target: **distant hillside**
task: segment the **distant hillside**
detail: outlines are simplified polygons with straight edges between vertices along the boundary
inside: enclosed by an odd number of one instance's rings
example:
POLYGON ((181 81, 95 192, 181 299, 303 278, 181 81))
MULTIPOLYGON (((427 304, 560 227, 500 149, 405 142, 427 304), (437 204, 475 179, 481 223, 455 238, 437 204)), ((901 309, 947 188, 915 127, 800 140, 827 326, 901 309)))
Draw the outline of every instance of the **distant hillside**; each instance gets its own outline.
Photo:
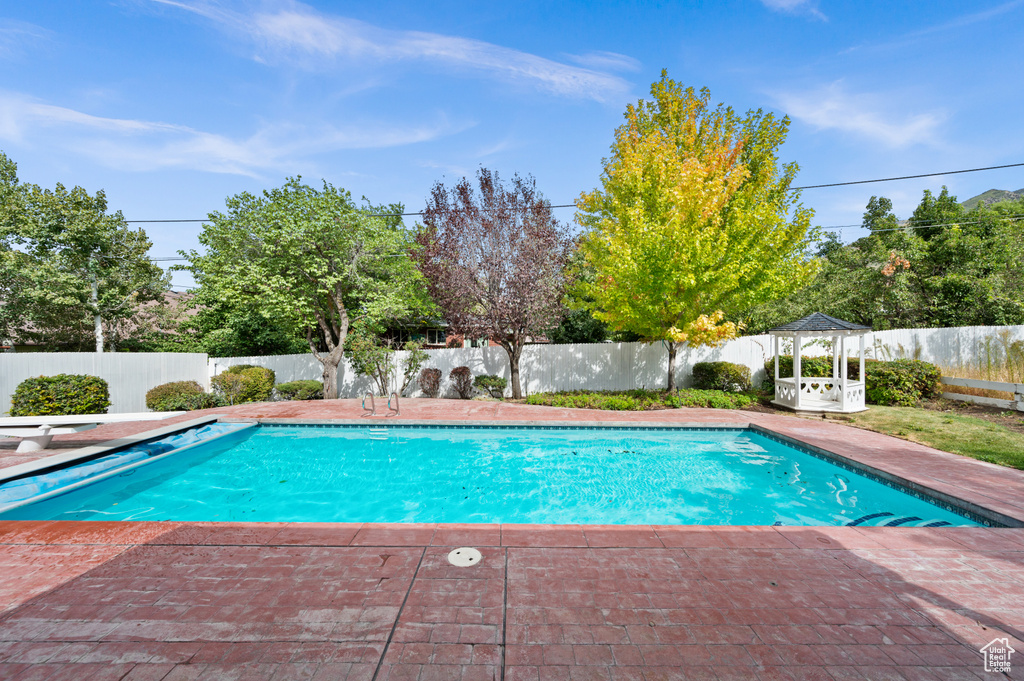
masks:
POLYGON ((961 205, 971 211, 980 204, 990 204, 1005 201, 1019 200, 1024 198, 1024 188, 1013 191, 992 189, 961 202, 961 205))

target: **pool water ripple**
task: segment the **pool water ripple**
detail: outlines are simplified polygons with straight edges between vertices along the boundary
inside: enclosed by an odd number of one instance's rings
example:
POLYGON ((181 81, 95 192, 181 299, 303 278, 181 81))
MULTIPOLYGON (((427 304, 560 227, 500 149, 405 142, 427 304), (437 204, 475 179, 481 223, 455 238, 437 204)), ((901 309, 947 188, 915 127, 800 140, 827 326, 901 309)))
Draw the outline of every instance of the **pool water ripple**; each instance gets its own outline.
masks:
POLYGON ((76 491, 2 514, 2 518, 233 521, 656 524, 749 525, 843 525, 873 512, 960 525, 977 525, 962 516, 749 430, 658 430, 574 429, 554 430, 466 428, 395 428, 382 437, 362 428, 274 427, 249 429, 245 438, 203 445, 76 491))

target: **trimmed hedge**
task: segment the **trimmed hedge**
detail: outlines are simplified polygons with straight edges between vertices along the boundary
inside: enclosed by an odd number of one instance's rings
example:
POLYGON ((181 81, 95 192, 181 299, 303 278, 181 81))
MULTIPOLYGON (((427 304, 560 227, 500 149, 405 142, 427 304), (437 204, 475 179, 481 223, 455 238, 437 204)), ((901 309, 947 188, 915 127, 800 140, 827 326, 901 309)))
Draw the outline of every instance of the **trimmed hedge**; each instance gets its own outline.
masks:
MULTIPOLYGON (((888 406, 912 406, 922 399, 937 397, 941 392, 940 382, 941 372, 935 365, 920 360, 899 359, 891 361, 865 360, 866 383, 865 390, 867 403, 888 406)), ((801 357, 802 376, 832 377, 832 361, 830 357, 801 357)), ((780 357, 780 376, 786 379, 793 376, 792 357, 780 357)), ((847 358, 849 379, 859 380, 859 359, 847 358)), ((774 357, 765 363, 767 378, 766 383, 774 390, 774 357)))
POLYGON ((435 368, 423 368, 419 375, 417 381, 424 394, 429 398, 436 398, 440 391, 442 375, 442 370, 435 368))
POLYGON ((276 388, 278 395, 282 400, 310 400, 323 399, 323 386, 322 382, 314 380, 297 380, 278 384, 276 388))
POLYGON ((230 404, 270 401, 274 389, 275 373, 268 368, 251 365, 235 365, 214 377, 211 381, 214 390, 225 397, 230 404))
POLYGON ((473 389, 473 377, 470 368, 465 366, 461 366, 452 369, 449 375, 449 379, 453 387, 461 399, 469 399, 472 395, 473 389))
POLYGON ((108 383, 97 376, 60 374, 53 376, 43 376, 27 379, 18 385, 12 397, 11 416, 73 415, 86 414, 105 414, 110 404, 108 383))
POLYGON ((196 395, 205 394, 204 388, 197 381, 177 381, 159 385, 149 390, 146 394, 145 400, 147 408, 154 411, 176 411, 178 408, 165 408, 164 403, 169 400, 177 400, 196 395))
POLYGON ((718 390, 726 392, 745 392, 751 390, 751 373, 749 367, 739 364, 723 361, 715 362, 701 362, 694 364, 692 371, 693 381, 693 388, 700 390, 718 390))
POLYGON ((937 397, 940 393, 940 385, 941 371, 934 365, 919 360, 905 359, 898 359, 890 362, 874 362, 866 366, 867 379, 865 388, 867 401, 873 404, 895 406, 912 406, 922 399, 937 397))
POLYGON ((678 408, 691 407, 737 409, 745 407, 754 402, 755 398, 748 395, 712 390, 683 389, 674 392, 641 390, 621 391, 578 391, 534 394, 527 397, 527 404, 565 408, 580 408, 625 411, 638 411, 668 408, 678 408))
POLYGON ((475 378, 473 384, 477 389, 488 392, 492 398, 502 399, 504 395, 504 391, 507 386, 507 379, 496 375, 480 375, 475 378))
MULTIPOLYGON (((831 357, 821 356, 812 357, 802 356, 801 361, 801 376, 821 377, 830 378, 833 370, 831 357)), ((779 358, 780 378, 793 378, 793 356, 787 355, 779 358)), ((859 380, 859 359, 847 358, 847 374, 850 379, 859 380)), ((769 386, 774 390, 774 357, 767 359, 764 365, 766 374, 766 380, 769 386)), ((868 365, 877 360, 867 360, 868 365)))
POLYGON ((224 398, 218 395, 204 392, 194 394, 180 394, 168 397, 158 402, 154 411, 190 411, 225 406, 226 402, 224 398))

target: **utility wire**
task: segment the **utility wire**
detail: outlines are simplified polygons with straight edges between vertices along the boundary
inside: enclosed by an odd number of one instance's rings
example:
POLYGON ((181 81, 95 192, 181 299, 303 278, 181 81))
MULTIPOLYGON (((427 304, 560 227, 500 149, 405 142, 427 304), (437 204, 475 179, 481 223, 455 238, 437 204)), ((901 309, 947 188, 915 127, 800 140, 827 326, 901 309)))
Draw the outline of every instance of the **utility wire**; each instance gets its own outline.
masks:
MULTIPOLYGON (((948 223, 942 223, 898 226, 894 228, 872 229, 861 224, 821 226, 818 229, 829 230, 837 230, 853 228, 866 229, 872 233, 881 232, 931 228, 956 226, 989 222, 985 220, 976 220, 972 221, 963 221, 948 223)), ((1007 214, 996 217, 996 221, 1008 221, 1012 222, 1024 219, 1024 214, 1007 214)), ((172 261, 185 261, 189 259, 181 256, 148 258, 151 262, 172 261)), ((115 256, 114 259, 123 259, 115 256)), ((396 255, 391 257, 401 257, 396 255)))
MULTIPOLYGON (((896 181, 983 171, 1019 167, 1024 167, 1024 163, 1002 165, 913 175, 894 177, 804 186, 791 188, 787 191, 795 191, 812 189, 896 181)), ((126 220, 125 223, 185 223, 208 222, 208 218, 201 219, 168 219, 146 220, 126 220)), ((371 214, 366 217, 396 217, 423 216, 423 211, 394 214, 371 214)), ((550 208, 556 209, 576 207, 575 203, 567 204, 551 205, 550 208)))
POLYGON ((857 185, 862 184, 904 180, 947 175, 983 171, 1024 166, 1024 162, 1004 165, 979 168, 958 170, 896 177, 875 179, 805 186, 791 188, 790 191, 841 186, 857 185))

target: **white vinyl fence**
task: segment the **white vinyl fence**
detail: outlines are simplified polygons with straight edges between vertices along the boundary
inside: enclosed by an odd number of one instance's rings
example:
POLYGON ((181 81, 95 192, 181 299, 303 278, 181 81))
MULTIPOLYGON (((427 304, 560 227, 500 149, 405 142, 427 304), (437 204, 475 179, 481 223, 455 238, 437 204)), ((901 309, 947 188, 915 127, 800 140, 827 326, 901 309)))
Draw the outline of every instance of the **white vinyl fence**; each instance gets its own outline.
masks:
MULTIPOLYGON (((667 376, 667 348, 661 343, 598 343, 563 345, 532 345, 525 347, 520 361, 521 383, 526 394, 568 390, 625 390, 637 387, 655 388, 664 387, 667 376)), ((423 366, 440 369, 444 378, 441 396, 455 396, 446 379, 452 368, 468 365, 474 376, 491 373, 510 379, 507 353, 499 347, 428 350, 429 359, 423 366)), ((768 347, 766 335, 738 339, 716 349, 680 349, 676 360, 677 376, 686 384, 694 362, 723 360, 749 365, 755 372, 762 371, 768 347)), ((287 355, 283 356, 216 358, 210 360, 211 376, 234 364, 254 364, 275 370, 277 383, 305 379, 321 379, 321 364, 310 355, 287 355)), ((339 396, 354 398, 373 390, 373 384, 368 378, 356 375, 346 361, 339 368, 339 396)), ((395 353, 398 367, 403 367, 408 353, 401 351, 395 353)), ((412 396, 421 395, 415 383, 406 393, 412 396)))
MULTIPOLYGON (((520 364, 522 385, 526 393, 578 390, 625 390, 635 388, 664 388, 667 377, 667 349, 663 343, 597 343, 561 345, 533 345, 525 347, 520 364)), ((982 362, 1006 343, 1024 339, 1024 326, 892 330, 873 332, 867 339, 867 355, 876 359, 916 358, 945 367, 969 366, 982 362)), ((677 352, 676 374, 679 385, 689 385, 693 364, 705 361, 729 361, 750 367, 755 386, 764 379, 764 362, 771 357, 770 335, 740 337, 717 348, 682 348, 677 352)), ((491 374, 510 378, 507 355, 501 347, 428 350, 430 358, 424 366, 440 369, 445 379, 441 395, 453 395, 446 378, 453 367, 468 366, 474 375, 491 374)), ((278 382, 321 378, 321 365, 309 354, 263 357, 218 358, 209 360, 213 376, 232 364, 254 364, 274 369, 278 382)), ((370 380, 356 375, 344 362, 339 373, 339 397, 357 397, 374 388, 370 380)), ((820 355, 829 352, 823 345, 805 345, 803 355, 820 355)), ((401 367, 407 353, 397 352, 396 361, 401 367)), ((413 387, 408 394, 419 395, 418 387, 413 387)))
POLYGON ((945 392, 941 395, 945 398, 1024 412, 1024 383, 1014 383, 943 377, 941 380, 942 384, 987 390, 1007 392, 1013 395, 1013 400, 965 394, 945 392))
POLYGON ((61 374, 83 374, 97 376, 107 381, 111 397, 110 413, 146 412, 145 395, 148 390, 158 385, 173 381, 194 380, 209 389, 209 375, 207 355, 198 353, 0 353, 0 415, 8 413, 11 406, 11 397, 19 383, 28 378, 61 374))
MULTIPOLYGON (((201 354, 149 353, 0 353, 0 414, 10 409, 10 397, 19 382, 28 377, 66 373, 98 375, 109 382, 112 398, 111 414, 145 410, 144 393, 154 386, 171 381, 194 380, 209 388, 209 378, 234 364, 255 364, 275 370, 277 383, 301 379, 320 380, 323 371, 319 362, 310 354, 258 357, 208 358, 201 354)), ((662 343, 600 343, 588 344, 526 346, 521 359, 521 380, 526 394, 570 390, 618 390, 665 387, 667 371, 667 350, 662 343)), ((868 356, 880 359, 917 358, 948 368, 984 365, 999 360, 1011 343, 1024 340, 1024 326, 883 330, 868 336, 868 356)), ((763 364, 771 356, 769 335, 742 337, 717 348, 681 349, 677 352, 676 378, 681 386, 689 385, 692 365, 701 361, 730 361, 751 367, 755 386, 764 378, 763 364)), ((499 347, 430 350, 426 366, 440 369, 445 380, 441 395, 454 395, 446 380, 452 368, 468 365, 474 375, 493 374, 509 378, 507 354, 499 347)), ((345 361, 339 369, 339 396, 354 398, 374 389, 371 379, 357 375, 345 361)), ((828 352, 821 344, 804 347, 805 356, 828 352)), ((407 353, 397 352, 396 363, 403 364, 407 353)), ((407 394, 421 394, 415 384, 407 394)))
POLYGON ((920 359, 951 370, 960 367, 984 367, 987 362, 998 364, 1005 358, 1006 348, 1015 341, 1024 341, 1024 325, 1010 326, 981 326, 931 329, 901 329, 872 332, 868 342, 875 357, 884 360, 900 358, 920 359))

